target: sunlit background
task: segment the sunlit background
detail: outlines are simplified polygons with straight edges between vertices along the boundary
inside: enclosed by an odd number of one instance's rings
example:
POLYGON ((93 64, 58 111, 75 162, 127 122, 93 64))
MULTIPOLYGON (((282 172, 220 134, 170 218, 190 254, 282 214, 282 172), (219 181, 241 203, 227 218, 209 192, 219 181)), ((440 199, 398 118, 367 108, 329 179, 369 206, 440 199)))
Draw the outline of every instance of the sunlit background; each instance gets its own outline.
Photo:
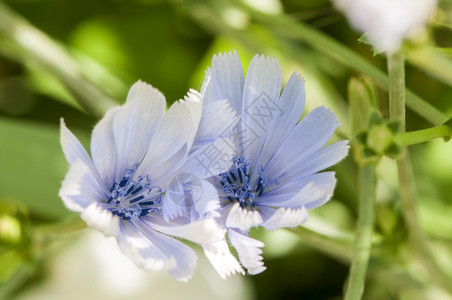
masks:
MULTIPOLYGON (((150 273, 140 270, 122 254, 114 241, 91 229, 73 230, 71 220, 77 216, 65 208, 57 193, 68 167, 59 145, 59 121, 61 117, 88 148, 91 129, 102 115, 90 106, 90 102, 102 105, 108 98, 120 103, 125 101, 128 89, 138 79, 148 82, 163 92, 169 104, 184 97, 189 88, 199 89, 214 53, 236 49, 246 69, 253 54, 260 53, 276 57, 281 65, 285 83, 293 71, 301 71, 306 81, 306 100, 307 110, 324 104, 335 112, 341 123, 335 139, 350 137, 350 123, 347 93, 348 79, 362 75, 354 61, 345 61, 337 49, 329 48, 323 39, 332 39, 359 57, 363 57, 377 69, 386 72, 385 55, 374 56, 369 45, 358 42, 360 35, 351 29, 344 17, 328 0, 169 1, 147 0, 10 0, 0 2, 0 298, 26 300, 47 299, 341 299, 348 272, 357 207, 357 168, 351 156, 336 166, 338 184, 333 199, 326 205, 310 212, 311 219, 300 229, 269 232, 257 229, 251 234, 265 242, 264 259, 268 270, 256 276, 235 276, 223 281, 199 251, 199 263, 193 279, 187 283, 178 283, 166 273, 150 273), (328 238, 339 242, 330 246, 328 238)), ((365 299, 449 299, 444 290, 433 284, 427 271, 420 265, 409 261, 410 254, 406 245, 407 232, 402 220, 397 191, 397 174, 393 160, 383 158, 378 167, 378 182, 374 244, 367 280, 365 299)), ((410 147, 417 189, 421 227, 428 234, 432 252, 447 273, 452 274, 452 144, 440 139, 428 143, 410 147)), ((452 90, 447 80, 408 61, 406 72, 407 87, 448 116, 452 116, 452 90)), ((422 38, 432 40, 449 60, 452 43, 452 1, 442 1, 432 24, 422 38)), ((428 128, 430 123, 409 110, 407 117, 407 130, 428 128)), ((384 89, 377 88, 380 109, 385 117, 388 113, 388 95, 384 89)))

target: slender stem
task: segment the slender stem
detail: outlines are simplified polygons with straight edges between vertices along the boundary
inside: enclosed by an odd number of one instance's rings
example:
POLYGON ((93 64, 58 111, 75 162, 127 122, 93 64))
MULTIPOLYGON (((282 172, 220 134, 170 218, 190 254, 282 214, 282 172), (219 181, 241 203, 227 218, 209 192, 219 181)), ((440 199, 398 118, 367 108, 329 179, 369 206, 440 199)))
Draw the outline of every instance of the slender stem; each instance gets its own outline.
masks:
POLYGON ((452 128, 448 125, 441 125, 443 126, 434 127, 415 131, 407 132, 399 134, 396 138, 398 143, 401 147, 417 144, 430 141, 437 138, 444 138, 449 139, 452 135, 452 128))
POLYGON ((432 74, 436 77, 444 82, 449 85, 452 85, 452 62, 450 58, 446 57, 445 53, 431 47, 425 47, 425 46, 409 51, 407 59, 412 63, 432 74))
MULTIPOLYGON (((436 282, 448 291, 452 291, 452 287, 448 278, 437 265, 428 247, 427 240, 419 224, 416 202, 417 198, 411 164, 406 147, 402 149, 402 154, 397 160, 397 164, 399 183, 399 189, 403 216, 408 230, 409 240, 420 261, 436 282)), ((404 59, 401 54, 397 53, 387 57, 388 61, 388 69, 390 81, 389 106, 390 106, 390 119, 401 122, 402 134, 405 130, 405 99, 404 64, 404 59)))
POLYGON ((86 224, 80 217, 76 217, 70 220, 60 223, 48 225, 41 226, 34 229, 34 236, 39 239, 49 241, 47 240, 57 239, 70 234, 77 232, 86 228, 86 224))
POLYGON ((405 108, 405 77, 404 58, 401 53, 396 53, 388 56, 388 64, 389 86, 389 109, 390 107, 389 116, 391 121, 397 121, 401 124, 400 131, 405 133, 405 127, 406 121, 405 117, 406 113, 405 108))
POLYGON ((351 257, 352 239, 345 238, 343 239, 335 239, 331 237, 314 231, 304 227, 297 227, 299 228, 289 230, 301 238, 303 242, 327 254, 344 262, 348 263, 352 259, 351 257))
POLYGON ((364 165, 360 167, 360 177, 359 212, 357 227, 357 233, 354 246, 353 255, 348 283, 344 299, 349 300, 357 300, 361 299, 364 289, 367 268, 371 250, 371 238, 373 229, 374 215, 374 207, 373 207, 375 195, 375 176, 374 167, 371 165, 364 165))

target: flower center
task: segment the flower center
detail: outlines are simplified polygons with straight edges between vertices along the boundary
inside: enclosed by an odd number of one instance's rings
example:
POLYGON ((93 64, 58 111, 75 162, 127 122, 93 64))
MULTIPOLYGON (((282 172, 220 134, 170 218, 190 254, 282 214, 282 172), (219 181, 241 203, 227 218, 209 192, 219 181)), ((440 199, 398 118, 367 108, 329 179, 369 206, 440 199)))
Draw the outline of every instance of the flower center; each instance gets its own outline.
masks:
POLYGON ((252 185, 250 182, 249 166, 249 162, 242 157, 234 155, 232 159, 232 166, 228 171, 220 174, 220 182, 229 200, 232 202, 238 201, 242 208, 254 209, 256 205, 256 197, 261 196, 264 192, 265 187, 271 184, 278 184, 280 183, 276 180, 267 179, 264 175, 262 165, 259 169, 258 179, 252 185))
POLYGON ((160 205, 162 194, 161 187, 151 185, 151 179, 149 175, 139 176, 134 180, 134 176, 139 164, 135 164, 131 169, 126 169, 125 174, 119 181, 114 183, 110 189, 110 196, 107 201, 107 207, 112 213, 119 216, 124 220, 136 219, 151 212, 160 212, 160 205))

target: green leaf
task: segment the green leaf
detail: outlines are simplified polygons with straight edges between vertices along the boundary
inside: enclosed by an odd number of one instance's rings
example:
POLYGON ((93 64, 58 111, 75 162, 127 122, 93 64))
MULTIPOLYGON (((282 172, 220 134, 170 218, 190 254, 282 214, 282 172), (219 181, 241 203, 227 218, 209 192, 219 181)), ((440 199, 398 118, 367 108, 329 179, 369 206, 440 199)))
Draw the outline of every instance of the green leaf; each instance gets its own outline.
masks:
POLYGON ((0 197, 24 203, 29 207, 30 213, 45 218, 59 219, 68 215, 69 211, 64 206, 58 196, 58 192, 61 182, 68 168, 59 143, 59 128, 32 122, 22 122, 10 119, 0 118, 0 165, 2 169, 0 173, 0 197))

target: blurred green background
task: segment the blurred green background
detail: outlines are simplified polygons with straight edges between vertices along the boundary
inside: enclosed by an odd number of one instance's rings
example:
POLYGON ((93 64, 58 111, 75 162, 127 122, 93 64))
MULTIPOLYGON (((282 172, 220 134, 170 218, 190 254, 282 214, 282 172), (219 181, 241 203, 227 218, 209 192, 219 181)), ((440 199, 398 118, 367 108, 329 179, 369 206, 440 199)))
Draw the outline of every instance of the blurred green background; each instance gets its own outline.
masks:
MULTIPOLYGON (((119 254, 113 242, 88 229, 76 234, 70 233, 75 215, 65 208, 57 194, 67 168, 59 143, 59 123, 61 117, 88 148, 90 132, 111 99, 122 104, 130 86, 140 78, 163 91, 169 104, 182 98, 189 88, 199 89, 213 54, 236 49, 240 56, 245 70, 252 56, 257 52, 276 57, 281 64, 285 83, 293 71, 300 71, 305 78, 307 110, 322 104, 333 109, 342 124, 335 139, 350 137, 350 118, 348 114, 347 85, 350 78, 361 76, 360 62, 343 58, 342 47, 355 58, 365 59, 374 71, 386 72, 386 61, 383 55, 374 56, 369 46, 358 42, 360 35, 352 30, 342 15, 326 0, 206 1, 108 0, 10 0, 0 2, 0 299, 240 299, 340 299, 347 276, 356 215, 356 166, 351 155, 337 166, 338 185, 333 199, 326 205, 314 211, 304 228, 292 231, 265 232, 258 229, 252 234, 265 242, 264 255, 267 271, 256 276, 235 276, 223 282, 203 258, 192 281, 187 284, 178 283, 165 274, 149 274, 139 271, 119 254), (340 48, 330 48, 325 40, 334 42, 340 48)), ((406 244, 407 232, 402 220, 397 192, 397 175, 393 161, 383 158, 378 167, 379 177, 376 208, 376 230, 366 289, 365 299, 449 299, 446 293, 434 284, 425 269, 410 260, 412 256, 406 244)), ((429 236, 433 255, 440 261, 446 272, 452 275, 452 145, 441 140, 410 147, 418 192, 421 226, 429 236)), ((449 80, 408 60, 406 73, 407 87, 448 116, 452 115, 452 91, 449 80)), ((452 1, 441 1, 435 22, 428 30, 428 42, 442 48, 446 60, 452 43, 452 1)), ((407 117, 407 130, 427 128, 431 123, 409 110, 407 117)), ((375 81, 381 113, 388 115, 387 92, 371 74, 365 74, 375 81)))

